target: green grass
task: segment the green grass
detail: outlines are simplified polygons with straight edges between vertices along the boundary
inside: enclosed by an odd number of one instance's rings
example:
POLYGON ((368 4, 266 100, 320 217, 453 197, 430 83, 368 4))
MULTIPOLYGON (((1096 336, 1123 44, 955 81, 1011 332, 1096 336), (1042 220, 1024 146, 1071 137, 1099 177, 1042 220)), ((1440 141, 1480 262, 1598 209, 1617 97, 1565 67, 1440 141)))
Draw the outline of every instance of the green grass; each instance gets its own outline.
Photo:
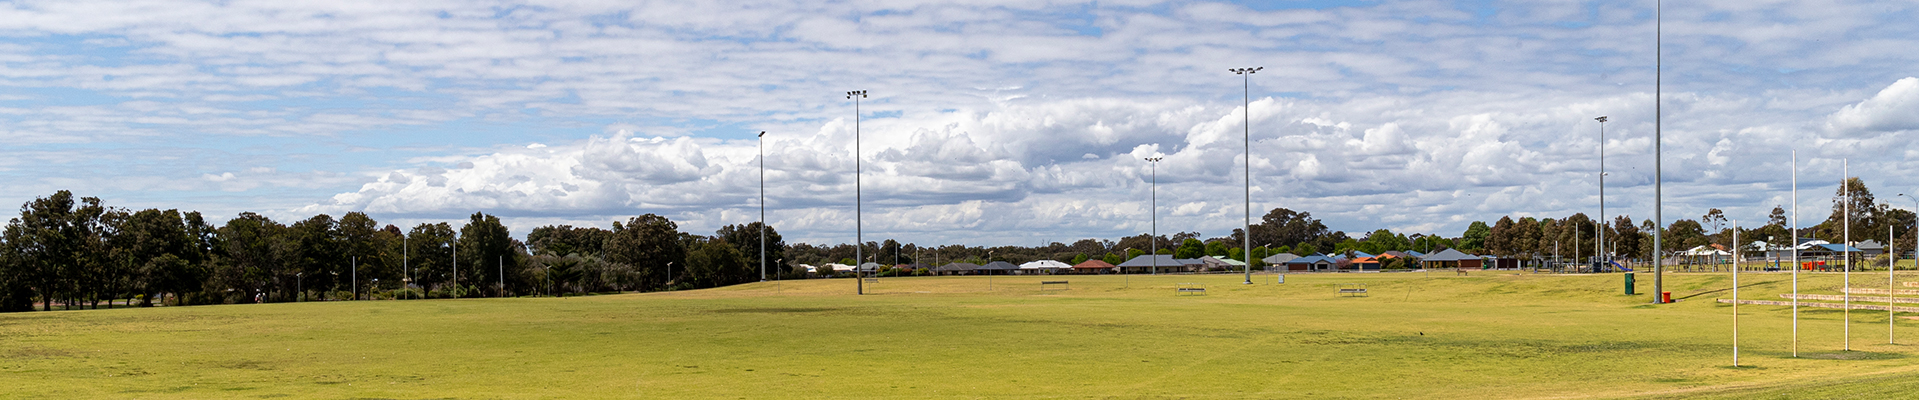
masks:
MULTIPOLYGON (((1842 311, 1802 309, 1799 358, 1792 357, 1787 307, 1741 306, 1742 368, 1731 368, 1731 307, 1711 301, 1728 293, 1705 293, 1671 305, 1650 305, 1651 274, 1641 274, 1640 296, 1622 296, 1620 275, 1560 276, 1478 272, 1467 278, 1437 272, 1431 278, 1419 273, 1289 275, 1287 285, 1272 285, 1273 275, 1255 275, 1257 285, 1241 285, 1239 275, 1175 276, 888 278, 874 286, 875 296, 854 296, 850 279, 777 282, 700 291, 562 298, 338 302, 0 314, 0 398, 768 398, 773 397, 1028 398, 1880 398, 1915 395, 1915 324, 1896 319, 1899 345, 1887 345, 1886 312, 1854 311, 1852 352, 1842 352, 1842 311), (1367 283, 1372 297, 1348 298, 1333 294, 1338 283, 1367 283), (1070 279, 1070 291, 1040 291, 1038 280, 1070 279), (1178 297, 1180 283, 1202 283, 1209 294, 1178 297)), ((1666 284, 1677 298, 1729 287, 1725 274, 1669 274, 1666 284)), ((1787 273, 1743 275, 1741 298, 1768 299, 1788 290, 1787 273)), ((1839 274, 1802 274, 1805 293, 1838 293, 1839 274)), ((1885 287, 1885 275, 1855 274, 1856 286, 1885 287)))

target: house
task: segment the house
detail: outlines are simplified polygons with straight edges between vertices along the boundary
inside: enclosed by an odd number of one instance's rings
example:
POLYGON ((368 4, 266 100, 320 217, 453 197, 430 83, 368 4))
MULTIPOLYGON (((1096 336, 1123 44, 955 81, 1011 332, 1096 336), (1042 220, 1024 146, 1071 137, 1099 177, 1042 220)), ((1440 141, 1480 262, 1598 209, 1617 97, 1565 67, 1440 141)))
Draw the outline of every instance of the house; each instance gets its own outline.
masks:
POLYGON ((1056 273, 1070 269, 1071 266, 1063 262, 1052 260, 1039 260, 1022 264, 1018 266, 1020 273, 1027 274, 1056 273))
POLYGON ((1378 259, 1378 255, 1374 257, 1358 257, 1350 260, 1341 268, 1360 271, 1377 271, 1381 269, 1381 264, 1378 259))
POLYGON ((1375 257, 1380 260, 1384 260, 1394 258, 1402 258, 1412 256, 1407 252, 1393 250, 1382 252, 1380 255, 1375 257))
POLYGON ((1228 258, 1222 258, 1210 256, 1204 256, 1199 259, 1204 265, 1204 268, 1211 270, 1240 270, 1248 265, 1244 262, 1228 258))
POLYGON ((1008 275, 1013 274, 1019 271, 1020 267, 1004 261, 995 261, 981 266, 976 270, 984 274, 995 275, 1008 275))
POLYGON ((1454 249, 1447 249, 1421 258, 1422 268, 1433 269, 1453 268, 1462 269, 1481 269, 1484 262, 1480 257, 1464 253, 1454 249))
POLYGON ((1183 271, 1188 272, 1196 271, 1203 266, 1202 262, 1196 259, 1178 259, 1171 255, 1140 255, 1117 266, 1127 272, 1147 273, 1183 271))
POLYGON ((1284 264, 1287 271, 1325 271, 1334 270, 1337 263, 1334 259, 1318 254, 1308 255, 1291 260, 1284 264))
POLYGON ((1272 254, 1262 259, 1268 266, 1273 266, 1283 265, 1288 262, 1301 256, 1289 253, 1278 253, 1276 254, 1272 254))
POLYGON ((937 275, 962 275, 971 274, 978 270, 980 266, 972 263, 956 262, 934 268, 933 272, 937 275))
POLYGON ((1116 268, 1113 264, 1108 263, 1102 260, 1089 260, 1073 266, 1072 271, 1076 273, 1082 273, 1097 274, 1111 272, 1116 268))
POLYGON ((1854 247, 1858 248, 1863 256, 1870 257, 1876 257, 1886 253, 1886 245, 1880 243, 1872 240, 1857 242, 1854 247))

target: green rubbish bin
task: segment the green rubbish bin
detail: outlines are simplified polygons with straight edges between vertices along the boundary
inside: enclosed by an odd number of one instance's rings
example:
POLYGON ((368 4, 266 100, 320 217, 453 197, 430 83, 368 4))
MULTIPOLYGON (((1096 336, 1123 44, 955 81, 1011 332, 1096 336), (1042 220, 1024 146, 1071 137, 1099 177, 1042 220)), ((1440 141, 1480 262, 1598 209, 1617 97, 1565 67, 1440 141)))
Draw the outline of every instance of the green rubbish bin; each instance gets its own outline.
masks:
POLYGON ((1624 275, 1624 286, 1625 288, 1624 293, 1627 295, 1635 295, 1635 277, 1633 272, 1626 272, 1624 275))

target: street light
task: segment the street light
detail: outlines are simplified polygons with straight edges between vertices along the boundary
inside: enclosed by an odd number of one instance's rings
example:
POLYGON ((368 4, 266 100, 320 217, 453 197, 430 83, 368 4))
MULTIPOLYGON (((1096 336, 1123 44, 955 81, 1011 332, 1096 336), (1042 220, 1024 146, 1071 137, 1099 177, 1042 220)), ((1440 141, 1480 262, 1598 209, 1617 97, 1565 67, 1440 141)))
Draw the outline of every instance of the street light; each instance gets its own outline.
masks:
POLYGON ((765 217, 766 201, 765 193, 764 144, 764 139, 765 131, 761 131, 757 136, 758 139, 757 144, 759 148, 760 190, 760 220, 761 225, 760 234, 760 255, 759 259, 760 263, 761 282, 767 281, 766 274, 766 221, 765 217))
POLYGON ((856 241, 855 245, 856 251, 855 264, 857 295, 864 295, 863 276, 858 265, 862 259, 862 249, 864 245, 863 236, 863 227, 861 201, 861 174, 860 151, 860 121, 861 117, 859 109, 860 100, 867 97, 867 91, 863 90, 847 91, 847 98, 854 100, 856 107, 856 133, 855 137, 856 149, 854 156, 856 163, 856 241))
POLYGON ((1243 248, 1245 252, 1244 259, 1247 264, 1242 267, 1245 279, 1244 284, 1252 284, 1250 277, 1251 255, 1251 231, 1250 227, 1251 213, 1251 200, 1250 166, 1251 162, 1250 143, 1250 78, 1252 74, 1264 68, 1262 67, 1230 69, 1236 74, 1243 76, 1243 142, 1245 153, 1243 164, 1243 176, 1245 187, 1245 199, 1243 235, 1243 248))
POLYGON ((299 294, 297 297, 297 302, 304 301, 303 278, 304 272, 296 272, 297 291, 299 294))
POLYGON ((1157 163, 1162 161, 1163 157, 1157 156, 1144 159, 1150 163, 1150 200, 1151 228, 1149 240, 1150 244, 1150 275, 1157 275, 1157 163))

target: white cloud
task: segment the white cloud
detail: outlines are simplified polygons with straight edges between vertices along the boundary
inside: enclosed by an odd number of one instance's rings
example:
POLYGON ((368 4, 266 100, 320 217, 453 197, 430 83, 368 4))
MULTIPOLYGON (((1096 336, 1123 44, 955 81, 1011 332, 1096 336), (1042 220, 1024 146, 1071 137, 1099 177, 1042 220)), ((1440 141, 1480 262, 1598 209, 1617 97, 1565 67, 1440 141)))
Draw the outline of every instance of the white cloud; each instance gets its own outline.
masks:
MULTIPOLYGON (((298 214, 364 209, 397 220, 459 217, 480 209, 529 223, 604 221, 643 212, 671 213, 697 231, 748 219, 758 184, 756 143, 736 132, 767 131, 768 184, 777 225, 802 240, 845 241, 852 231, 853 106, 835 94, 864 88, 861 161, 870 232, 993 243, 1134 233, 1146 229, 1146 157, 1159 155, 1162 228, 1222 234, 1232 226, 1244 149, 1239 134, 1250 131, 1256 206, 1312 211, 1342 229, 1419 229, 1454 234, 1470 220, 1590 211, 1600 143, 1592 116, 1608 115, 1609 210, 1648 216, 1654 147, 1651 22, 1646 4, 1511 3, 1484 17, 1440 1, 1405 1, 1318 10, 1259 11, 1225 3, 1001 2, 824 3, 814 2, 219 2, 21 1, 0 8, 0 102, 0 192, 97 191, 134 205, 298 214), (1226 67, 1266 66, 1251 79, 1252 105, 1242 110, 1240 79, 1226 67)), ((1788 148, 1803 148, 1810 174, 1837 173, 1827 160, 1850 156, 1870 183, 1904 193, 1915 113, 1910 5, 1787 1, 1668 4, 1664 146, 1670 212, 1716 206, 1736 212, 1770 209, 1787 171, 1780 160, 1788 148)))

